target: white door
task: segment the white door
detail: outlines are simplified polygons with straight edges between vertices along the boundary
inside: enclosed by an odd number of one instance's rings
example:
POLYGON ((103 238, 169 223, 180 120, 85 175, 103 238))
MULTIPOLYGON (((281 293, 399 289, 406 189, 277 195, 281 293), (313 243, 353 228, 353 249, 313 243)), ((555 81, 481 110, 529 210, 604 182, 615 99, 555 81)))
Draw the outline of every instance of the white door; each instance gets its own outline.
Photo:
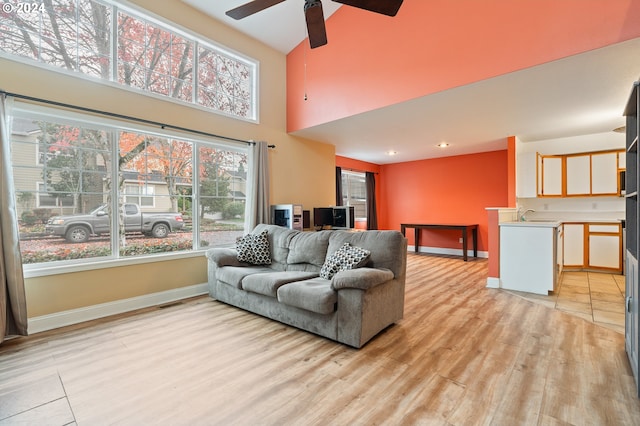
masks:
POLYGON ((620 227, 617 225, 595 224, 589 224, 589 259, 588 263, 590 267, 598 267, 616 269, 621 269, 621 242, 620 227))
POLYGON ((567 187, 566 191, 567 195, 590 195, 591 191, 591 166, 590 155, 580 155, 578 156, 568 156, 566 160, 566 183, 567 187))
POLYGON ((618 160, 616 152, 612 153, 594 154, 591 156, 592 170, 592 194, 607 194, 616 195, 618 191, 618 160))
POLYGON ((582 223, 574 224, 576 223, 565 223, 563 227, 564 229, 564 248, 563 259, 565 267, 572 266, 584 266, 585 262, 584 255, 585 251, 584 240, 584 224, 582 223))
POLYGON ((542 171, 541 175, 542 185, 542 190, 540 195, 547 196, 558 196, 562 195, 562 157, 549 157, 543 156, 541 159, 541 167, 542 171))

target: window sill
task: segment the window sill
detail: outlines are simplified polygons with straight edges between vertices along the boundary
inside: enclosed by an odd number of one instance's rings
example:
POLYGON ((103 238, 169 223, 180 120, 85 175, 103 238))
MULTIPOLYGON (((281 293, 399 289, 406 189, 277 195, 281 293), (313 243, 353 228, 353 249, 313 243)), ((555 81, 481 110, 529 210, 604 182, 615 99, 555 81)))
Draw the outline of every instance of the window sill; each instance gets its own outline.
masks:
POLYGON ((205 256, 206 249, 192 251, 176 253, 156 254, 152 256, 141 256, 126 258, 97 260, 71 264, 59 265, 49 265, 45 264, 31 265, 23 265, 24 270, 23 274, 25 279, 30 278, 78 272, 142 264, 198 257, 205 256))

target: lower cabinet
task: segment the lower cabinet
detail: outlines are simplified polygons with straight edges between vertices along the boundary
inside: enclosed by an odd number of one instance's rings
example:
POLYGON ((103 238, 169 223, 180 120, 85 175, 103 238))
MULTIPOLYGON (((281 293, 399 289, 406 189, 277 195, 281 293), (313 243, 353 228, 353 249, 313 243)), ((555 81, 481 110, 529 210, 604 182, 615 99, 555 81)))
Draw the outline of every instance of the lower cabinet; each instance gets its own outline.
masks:
POLYGON ((563 223, 564 234, 563 245, 564 243, 563 257, 564 267, 572 267, 583 268, 585 265, 585 243, 584 234, 585 225, 582 223, 563 223))
POLYGON ((553 225, 547 225, 532 223, 514 223, 500 224, 500 288, 546 295, 551 291, 557 290, 559 269, 557 262, 557 257, 558 222, 553 225))
POLYGON ((569 268, 580 268, 605 271, 615 273, 622 273, 622 231, 620 223, 586 223, 564 223, 564 267, 569 268))
POLYGON ((622 249, 621 238, 621 230, 619 225, 613 224, 602 225, 588 224, 588 244, 589 248, 588 255, 588 267, 593 268, 600 268, 617 270, 621 270, 621 253, 622 249))

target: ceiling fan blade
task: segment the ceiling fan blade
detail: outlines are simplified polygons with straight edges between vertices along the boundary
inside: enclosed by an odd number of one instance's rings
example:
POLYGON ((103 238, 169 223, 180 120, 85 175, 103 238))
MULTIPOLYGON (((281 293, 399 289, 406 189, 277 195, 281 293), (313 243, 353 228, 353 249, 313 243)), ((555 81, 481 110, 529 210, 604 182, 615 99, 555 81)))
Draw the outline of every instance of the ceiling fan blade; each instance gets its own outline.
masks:
POLYGON ((226 12, 226 15, 237 20, 241 19, 268 8, 286 0, 255 0, 230 10, 226 12))
POLYGON ((306 0, 304 9, 310 45, 311 49, 327 44, 327 38, 322 4, 320 0, 306 0))
POLYGON ((347 5, 390 16, 395 16, 403 2, 403 0, 333 0, 333 1, 347 5))

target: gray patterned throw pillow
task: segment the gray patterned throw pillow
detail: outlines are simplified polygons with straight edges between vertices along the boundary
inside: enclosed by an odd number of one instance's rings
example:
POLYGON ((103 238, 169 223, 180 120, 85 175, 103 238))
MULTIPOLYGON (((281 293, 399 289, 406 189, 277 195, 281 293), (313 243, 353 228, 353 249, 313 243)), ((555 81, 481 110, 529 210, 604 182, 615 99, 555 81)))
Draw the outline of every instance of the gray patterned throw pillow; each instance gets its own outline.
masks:
POLYGON ((236 241, 236 245, 237 257, 239 261, 259 265, 266 265, 271 264, 270 249, 269 242, 267 236, 267 232, 266 230, 258 234, 248 234, 238 238, 236 241))
POLYGON ((338 272, 356 268, 364 264, 370 254, 370 251, 359 247, 352 246, 347 241, 343 246, 327 258, 320 271, 320 277, 326 279, 330 279, 338 272))

